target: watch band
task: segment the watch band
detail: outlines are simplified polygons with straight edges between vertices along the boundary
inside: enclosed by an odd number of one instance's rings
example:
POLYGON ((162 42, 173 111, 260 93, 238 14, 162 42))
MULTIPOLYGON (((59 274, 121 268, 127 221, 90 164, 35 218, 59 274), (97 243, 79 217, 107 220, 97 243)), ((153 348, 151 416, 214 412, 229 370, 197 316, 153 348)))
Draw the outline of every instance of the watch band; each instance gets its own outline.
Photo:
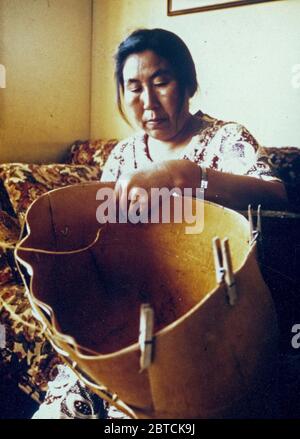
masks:
POLYGON ((204 190, 207 189, 208 186, 207 171, 206 167, 202 166, 201 165, 201 170, 202 170, 201 174, 200 189, 204 190))

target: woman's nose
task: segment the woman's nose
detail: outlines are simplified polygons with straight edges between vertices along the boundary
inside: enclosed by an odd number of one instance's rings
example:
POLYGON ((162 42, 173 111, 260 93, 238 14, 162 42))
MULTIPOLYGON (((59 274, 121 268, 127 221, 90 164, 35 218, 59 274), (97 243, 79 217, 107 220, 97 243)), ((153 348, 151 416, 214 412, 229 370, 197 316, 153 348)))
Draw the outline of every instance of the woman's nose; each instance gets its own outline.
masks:
POLYGON ((155 92, 151 87, 148 87, 144 89, 142 94, 141 97, 143 104, 144 110, 150 110, 159 106, 159 102, 155 92))

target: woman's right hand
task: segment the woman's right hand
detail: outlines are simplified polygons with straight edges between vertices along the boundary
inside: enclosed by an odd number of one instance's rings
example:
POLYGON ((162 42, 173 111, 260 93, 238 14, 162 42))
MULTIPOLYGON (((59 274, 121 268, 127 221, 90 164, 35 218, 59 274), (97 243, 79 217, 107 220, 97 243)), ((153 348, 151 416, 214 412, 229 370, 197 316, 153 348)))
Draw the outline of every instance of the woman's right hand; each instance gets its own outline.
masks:
MULTIPOLYGON (((138 211, 145 215, 149 213, 150 209, 152 210, 158 207, 158 200, 151 195, 151 189, 165 189, 166 196, 170 196, 170 191, 177 187, 183 193, 184 188, 195 188, 200 180, 201 170, 197 165, 187 160, 171 160, 150 165, 142 171, 135 171, 122 175, 118 180, 115 187, 115 194, 120 207, 121 212, 130 214, 138 211)), ((164 193, 161 192, 163 199, 164 193)))

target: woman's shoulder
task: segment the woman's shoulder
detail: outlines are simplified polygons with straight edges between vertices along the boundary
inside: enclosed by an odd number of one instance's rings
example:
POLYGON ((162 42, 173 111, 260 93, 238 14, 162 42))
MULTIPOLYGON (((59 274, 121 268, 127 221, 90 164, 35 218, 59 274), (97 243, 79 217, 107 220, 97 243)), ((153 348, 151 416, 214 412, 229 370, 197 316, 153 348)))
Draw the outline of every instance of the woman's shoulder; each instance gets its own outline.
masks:
POLYGON ((212 129, 212 128, 216 129, 227 128, 225 129, 239 130, 246 129, 241 123, 234 121, 219 119, 211 116, 199 110, 194 116, 200 119, 201 121, 201 126, 200 131, 203 131, 205 129, 212 129))
POLYGON ((255 150, 258 150, 259 146, 258 142, 255 138, 244 125, 238 122, 234 121, 225 121, 211 116, 200 111, 199 111, 194 115, 201 120, 201 126, 198 135, 198 140, 207 145, 213 140, 216 141, 219 139, 222 144, 226 144, 238 142, 246 142, 252 145, 255 150))

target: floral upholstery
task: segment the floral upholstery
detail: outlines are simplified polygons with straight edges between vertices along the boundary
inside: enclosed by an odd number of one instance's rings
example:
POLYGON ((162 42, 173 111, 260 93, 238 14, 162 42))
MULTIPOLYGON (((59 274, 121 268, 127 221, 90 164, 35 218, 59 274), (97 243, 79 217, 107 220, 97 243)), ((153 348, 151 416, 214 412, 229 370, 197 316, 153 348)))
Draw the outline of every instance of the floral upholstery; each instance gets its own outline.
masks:
POLYGON ((69 185, 95 180, 99 180, 101 176, 101 172, 98 166, 74 165, 57 164, 45 165, 13 163, 0 165, 0 179, 2 180, 13 209, 18 218, 22 224, 26 212, 31 203, 41 195, 49 190, 69 185))
POLYGON ((4 330, 5 338, 0 347, 0 379, 11 379, 16 380, 21 388, 39 402, 43 401, 49 380, 53 380, 57 371, 56 365, 61 364, 62 360, 53 349, 42 332, 40 323, 35 319, 22 282, 14 263, 13 251, 6 248, 14 245, 19 238, 21 228, 27 209, 34 200, 47 191, 63 186, 101 179, 101 171, 99 166, 94 166, 67 164, 38 165, 34 164, 13 163, 0 165, 0 206, 5 210, 0 210, 0 326, 2 337, 4 330))
POLYGON ((5 284, 15 279, 17 275, 14 269, 10 264, 13 256, 11 251, 8 246, 15 244, 19 238, 20 232, 20 227, 17 220, 9 215, 7 212, 0 210, 0 286, 5 284))
POLYGON ((115 138, 107 141, 97 140, 93 142, 87 141, 77 141, 71 146, 70 151, 66 160, 67 163, 86 165, 94 166, 97 165, 102 171, 108 157, 110 153, 114 147, 118 142, 115 138))
POLYGON ((1 376, 5 378, 10 377, 19 383, 19 387, 39 402, 43 401, 47 387, 48 381, 54 379, 57 371, 55 366, 62 363, 62 361, 46 339, 42 331, 42 325, 33 315, 29 301, 26 296, 24 286, 13 283, 8 283, 5 285, 0 286, 0 323, 5 329, 5 345, 0 350, 1 372, 1 376))
POLYGON ((0 251, 0 287, 5 284, 13 280, 13 277, 12 270, 7 261, 5 253, 1 250, 0 251))

